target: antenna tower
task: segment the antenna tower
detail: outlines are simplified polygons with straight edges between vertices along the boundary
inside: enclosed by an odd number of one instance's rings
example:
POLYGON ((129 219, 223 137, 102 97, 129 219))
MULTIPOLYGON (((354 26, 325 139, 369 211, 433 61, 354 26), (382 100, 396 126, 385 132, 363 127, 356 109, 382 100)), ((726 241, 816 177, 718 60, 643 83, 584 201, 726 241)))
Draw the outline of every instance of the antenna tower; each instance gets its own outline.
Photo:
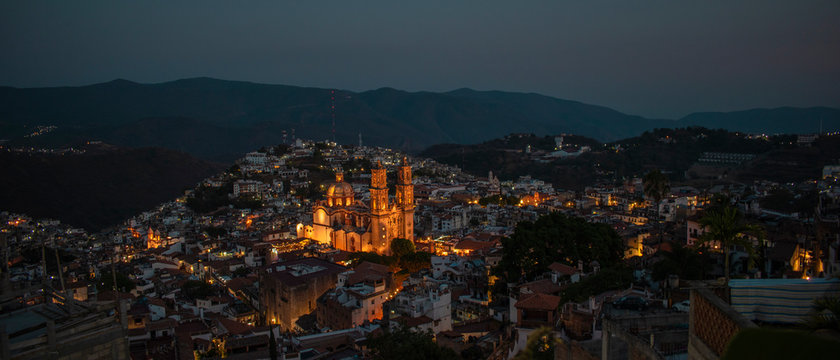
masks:
POLYGON ((331 90, 330 92, 331 102, 331 109, 332 131, 332 141, 334 142, 336 141, 335 132, 335 90, 331 90))

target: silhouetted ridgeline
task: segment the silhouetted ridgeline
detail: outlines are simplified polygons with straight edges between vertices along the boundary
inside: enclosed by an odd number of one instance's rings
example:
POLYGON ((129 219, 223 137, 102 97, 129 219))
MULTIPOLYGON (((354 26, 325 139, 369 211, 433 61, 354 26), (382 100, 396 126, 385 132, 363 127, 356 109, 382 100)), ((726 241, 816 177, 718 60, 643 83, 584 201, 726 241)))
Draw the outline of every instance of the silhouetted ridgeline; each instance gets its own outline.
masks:
MULTIPOLYGON (((159 146, 183 151, 205 159, 230 161, 262 146, 282 143, 282 130, 295 129, 297 137, 319 140, 331 138, 330 90, 199 78, 156 84, 140 84, 123 80, 81 87, 29 88, 24 89, 0 87, 0 138, 10 140, 9 145, 63 146, 93 139, 124 146, 159 146), (38 136, 23 138, 39 125, 57 125, 53 131, 38 136)), ((634 136, 653 128, 695 125, 733 130, 773 133, 810 133, 819 131, 821 121, 824 129, 840 129, 840 110, 828 108, 785 108, 724 113, 696 113, 679 120, 658 120, 629 115, 607 108, 535 94, 461 89, 445 93, 411 92, 383 88, 359 93, 347 91, 336 91, 336 138, 341 143, 357 143, 360 132, 366 144, 418 151, 435 144, 446 143, 471 144, 519 132, 541 135, 567 133, 582 135, 602 141, 613 141, 634 136)))

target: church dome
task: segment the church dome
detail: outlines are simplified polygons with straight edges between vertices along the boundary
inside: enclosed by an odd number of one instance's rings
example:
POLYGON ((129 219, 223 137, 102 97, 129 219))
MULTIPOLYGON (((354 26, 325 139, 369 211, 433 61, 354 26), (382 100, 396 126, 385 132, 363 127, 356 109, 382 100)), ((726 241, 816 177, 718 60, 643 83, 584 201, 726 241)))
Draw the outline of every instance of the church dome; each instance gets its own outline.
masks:
POLYGON ((335 182, 330 185, 327 191, 326 195, 329 197, 350 197, 354 196, 354 191, 351 185, 345 182, 335 182))
POLYGON ((354 202, 354 191, 351 185, 343 181, 343 173, 339 171, 336 174, 336 180, 328 187, 326 195, 328 206, 332 207, 335 206, 351 206, 354 202))

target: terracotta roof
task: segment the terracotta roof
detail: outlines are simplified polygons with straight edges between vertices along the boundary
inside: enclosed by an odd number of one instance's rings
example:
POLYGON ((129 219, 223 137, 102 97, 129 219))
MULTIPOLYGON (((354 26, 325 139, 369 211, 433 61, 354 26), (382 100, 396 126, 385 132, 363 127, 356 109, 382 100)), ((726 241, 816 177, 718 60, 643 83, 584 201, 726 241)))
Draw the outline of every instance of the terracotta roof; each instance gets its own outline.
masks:
POLYGON ((376 280, 385 279, 390 270, 388 266, 367 262, 363 262, 356 267, 353 273, 348 276, 347 283, 348 286, 363 282, 367 280, 371 280, 376 281, 376 280))
POLYGON ((548 266, 551 271, 559 273, 566 275, 572 275, 578 272, 578 270, 574 267, 556 262, 555 262, 548 266))
POLYGON ((241 335, 250 333, 253 331, 254 327, 232 320, 225 318, 218 318, 217 321, 226 329, 229 334, 237 335, 241 335))
POLYGON ((562 289, 562 287, 554 283, 549 279, 543 279, 531 282, 520 285, 520 292, 524 294, 530 293, 553 294, 560 292, 562 289))
POLYGON ((672 253, 673 252, 673 248, 670 242, 666 241, 659 244, 653 247, 658 251, 670 252, 672 253))
POLYGON ((252 285, 255 281, 254 279, 239 277, 240 278, 235 278, 227 282, 226 285, 229 288, 235 291, 241 290, 248 286, 252 285))
POLYGON ((296 286, 304 284, 313 278, 330 274, 339 274, 347 269, 340 265, 316 258, 303 258, 295 260, 272 264, 271 267, 277 267, 284 266, 288 269, 281 271, 277 271, 267 274, 267 276, 281 282, 286 286, 296 286), (297 276, 293 275, 293 271, 289 267, 296 265, 318 266, 323 268, 320 270, 297 276))
POLYGON ((495 242, 489 241, 480 241, 468 238, 460 241, 455 247, 455 249, 464 250, 480 250, 495 246, 495 242))
POLYGON ((518 309, 538 310, 551 311, 556 310, 559 306, 561 301, 561 297, 550 295, 537 293, 524 296, 514 305, 518 309))
POLYGON ((199 320, 195 320, 193 321, 183 322, 178 325, 176 329, 176 333, 180 335, 183 334, 192 336, 191 335, 208 333, 211 331, 204 322, 199 320))
POLYGON ((356 266, 354 270, 358 272, 359 271, 371 271, 383 274, 387 274, 390 270, 389 266, 374 263, 367 261, 365 261, 356 266))

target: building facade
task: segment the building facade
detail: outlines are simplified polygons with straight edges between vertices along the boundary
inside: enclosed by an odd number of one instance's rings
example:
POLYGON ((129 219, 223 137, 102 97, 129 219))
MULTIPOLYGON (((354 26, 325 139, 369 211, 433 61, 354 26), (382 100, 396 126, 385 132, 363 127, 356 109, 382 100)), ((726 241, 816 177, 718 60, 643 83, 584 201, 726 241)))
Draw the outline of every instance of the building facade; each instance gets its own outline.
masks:
POLYGON ((335 287, 338 279, 338 274, 345 271, 345 267, 317 258, 304 258, 285 262, 276 263, 266 268, 260 279, 260 300, 265 312, 267 322, 280 325, 284 330, 292 330, 300 316, 312 313, 315 309, 317 300, 321 295, 335 287))
POLYGON ((313 207, 313 220, 311 225, 300 226, 298 236, 314 240, 332 246, 337 249, 353 252, 362 251, 390 254, 390 242, 395 238, 414 240, 414 216, 415 208, 411 168, 404 157, 397 171, 396 192, 393 203, 390 202, 385 169, 380 162, 372 169, 369 204, 356 200, 352 186, 344 181, 342 172, 336 172, 336 180, 327 190, 326 199, 313 207))

